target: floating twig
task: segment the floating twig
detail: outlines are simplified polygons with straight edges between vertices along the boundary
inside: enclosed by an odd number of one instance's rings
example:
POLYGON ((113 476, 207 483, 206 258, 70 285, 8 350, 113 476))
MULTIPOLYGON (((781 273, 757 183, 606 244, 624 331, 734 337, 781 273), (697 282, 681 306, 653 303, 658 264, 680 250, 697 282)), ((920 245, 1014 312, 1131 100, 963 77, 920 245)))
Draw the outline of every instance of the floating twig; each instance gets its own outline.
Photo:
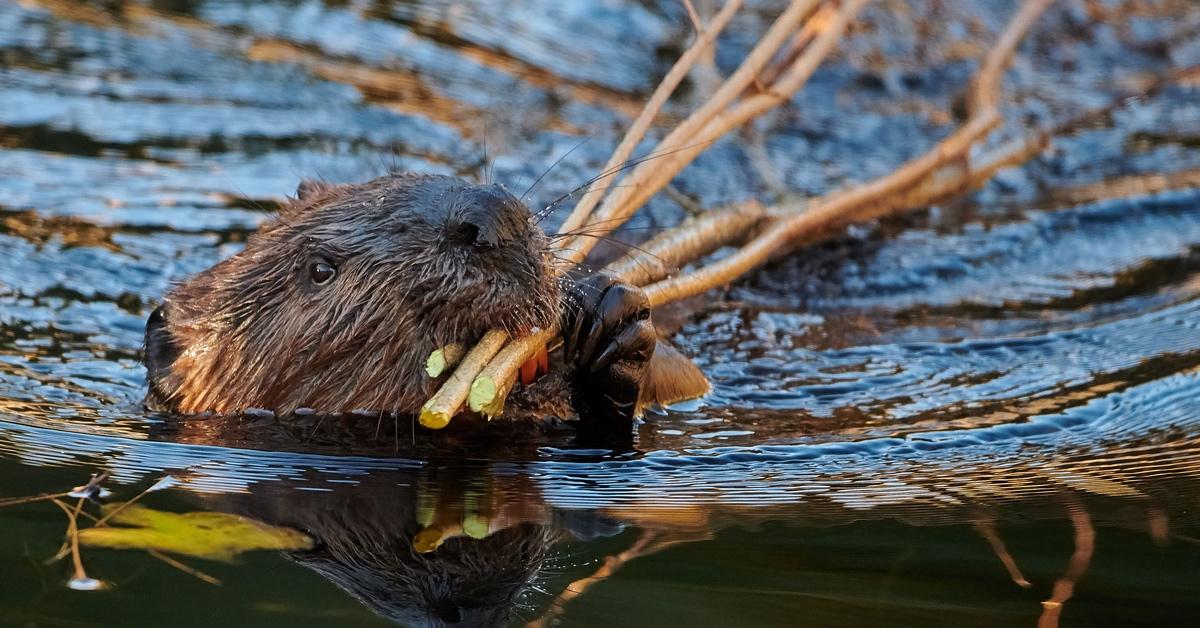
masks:
POLYGON ((54 499, 53 503, 60 507, 68 517, 68 526, 66 535, 73 567, 73 574, 68 581, 68 587, 75 590, 86 591, 100 590, 106 586, 104 582, 88 576, 82 562, 79 546, 79 539, 78 518, 81 512, 85 499, 80 497, 73 508, 60 500, 54 499))
POLYGON ((150 555, 164 563, 209 584, 221 586, 222 582, 217 578, 183 563, 165 554, 153 549, 146 550, 150 555))

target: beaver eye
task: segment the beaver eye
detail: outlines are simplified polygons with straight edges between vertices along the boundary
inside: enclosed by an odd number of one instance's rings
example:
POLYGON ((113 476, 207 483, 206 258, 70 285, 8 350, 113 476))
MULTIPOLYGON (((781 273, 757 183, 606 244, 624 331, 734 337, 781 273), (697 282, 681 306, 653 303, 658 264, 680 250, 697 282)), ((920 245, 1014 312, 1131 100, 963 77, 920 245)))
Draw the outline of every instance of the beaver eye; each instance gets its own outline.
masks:
POLYGON ((332 265, 323 261, 318 261, 310 264, 309 269, 310 277, 313 282, 318 285, 325 284, 334 278, 337 272, 336 268, 332 265))

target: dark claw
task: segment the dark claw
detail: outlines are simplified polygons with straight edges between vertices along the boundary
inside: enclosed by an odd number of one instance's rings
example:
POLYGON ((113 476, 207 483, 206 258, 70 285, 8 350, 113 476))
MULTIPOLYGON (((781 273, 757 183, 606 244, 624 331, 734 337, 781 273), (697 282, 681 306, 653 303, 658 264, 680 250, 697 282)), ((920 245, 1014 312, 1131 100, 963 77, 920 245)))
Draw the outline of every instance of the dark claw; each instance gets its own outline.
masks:
POLYGON ((592 323, 580 349, 577 360, 579 364, 593 363, 596 359, 596 352, 599 347, 609 343, 624 327, 649 316, 648 301, 643 292, 635 287, 601 276, 608 280, 609 284, 603 291, 598 303, 591 313, 592 323))
POLYGON ((635 416, 644 372, 657 341, 657 336, 650 318, 649 304, 644 291, 608 276, 596 274, 577 282, 568 301, 563 321, 565 360, 575 367, 575 405, 581 419, 586 423, 628 427, 635 416))
POLYGON ((614 341, 606 346, 599 356, 592 362, 589 368, 590 372, 595 373, 604 369, 611 365, 617 354, 620 348, 619 342, 614 341))
POLYGON ((587 321, 595 311, 607 288, 613 281, 610 277, 603 275, 592 275, 576 283, 568 297, 564 314, 563 330, 564 334, 564 354, 570 362, 576 360, 576 352, 579 347, 580 333, 587 321))
POLYGON ((602 315, 597 312, 592 320, 592 324, 587 334, 583 340, 583 344, 579 351, 577 359, 577 364, 582 365, 590 362, 593 355, 605 331, 605 322, 602 315))
POLYGON ((623 329, 613 341, 606 346, 599 356, 592 361, 591 372, 597 372, 609 367, 618 356, 639 361, 647 361, 652 354, 657 340, 656 333, 652 324, 648 319, 641 319, 623 329))
POLYGON ((644 320, 648 321, 650 316, 649 304, 644 292, 634 286, 620 282, 606 275, 591 275, 577 283, 567 301, 563 324, 564 336, 564 354, 567 360, 581 368, 597 361, 597 349, 610 345, 626 328, 644 320))
POLYGON ((572 360, 575 355, 576 343, 584 317, 579 315, 578 311, 583 306, 576 304, 568 304, 567 308, 566 321, 563 327, 564 337, 564 355, 568 360, 572 360))

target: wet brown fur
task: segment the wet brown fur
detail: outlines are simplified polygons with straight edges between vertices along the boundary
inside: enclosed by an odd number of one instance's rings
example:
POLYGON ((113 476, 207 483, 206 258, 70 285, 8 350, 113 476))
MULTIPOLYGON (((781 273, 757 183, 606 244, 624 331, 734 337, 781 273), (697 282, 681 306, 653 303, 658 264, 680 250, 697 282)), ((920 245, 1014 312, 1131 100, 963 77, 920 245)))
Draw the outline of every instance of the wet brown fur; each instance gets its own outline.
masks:
POLYGON ((183 413, 233 413, 261 407, 283 415, 304 407, 326 412, 377 411, 416 412, 436 384, 423 371, 423 362, 433 349, 452 342, 470 343, 495 326, 517 334, 552 323, 560 314, 561 290, 549 269, 551 257, 547 240, 524 205, 498 186, 477 186, 452 177, 404 173, 352 185, 302 184, 297 198, 249 239, 243 251, 180 284, 165 297, 161 325, 148 327, 147 346, 151 406, 183 413), (316 285, 308 273, 313 262, 324 260, 336 266, 337 274, 327 285, 316 285))

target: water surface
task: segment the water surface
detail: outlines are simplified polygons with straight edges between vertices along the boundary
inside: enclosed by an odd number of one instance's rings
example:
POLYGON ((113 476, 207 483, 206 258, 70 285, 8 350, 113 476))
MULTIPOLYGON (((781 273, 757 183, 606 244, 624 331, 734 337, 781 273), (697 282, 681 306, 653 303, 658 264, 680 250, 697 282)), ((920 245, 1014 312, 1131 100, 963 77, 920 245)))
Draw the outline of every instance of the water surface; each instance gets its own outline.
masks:
MULTIPOLYGON (((185 560, 224 583, 215 587, 137 551, 86 550, 88 572, 111 585, 99 593, 68 590, 66 563, 45 563, 62 543, 63 513, 47 503, 0 509, 0 623, 7 625, 405 625, 549 623, 563 625, 1012 625, 1185 624, 1199 615, 1200 337, 1200 93, 1194 74, 1098 119, 967 199, 846 233, 831 242, 792 254, 710 298, 659 314, 679 328, 671 339, 701 365, 715 385, 709 398, 647 417, 631 451, 584 450, 569 438, 507 433, 494 444, 438 445, 405 421, 296 422, 173 419, 144 413, 140 345, 145 318, 171 283, 230 255, 305 176, 358 182, 397 168, 448 173, 523 189, 562 157, 527 197, 541 207, 598 172, 641 102, 687 41, 689 18, 676 2, 258 2, 74 2, 29 0, 0 4, 0 498, 65 490, 104 468, 116 499, 127 499, 169 473, 181 485, 144 498, 154 509, 227 511, 307 532, 320 544, 308 553, 248 553, 232 564, 185 560)), ((692 211, 750 197, 808 196, 886 173, 954 128, 956 98, 1012 4, 915 2, 870 7, 856 33, 787 108, 708 151, 634 221, 625 238, 644 237, 692 211)), ((1163 73, 1200 64, 1200 11, 1185 1, 1122 7, 1063 1, 1044 18, 1006 79, 1004 137, 1097 107, 1163 73)), ((715 71, 728 73, 778 7, 756 2, 722 39, 715 71)), ((711 87, 712 73, 694 75, 661 123, 676 119, 711 87)))

